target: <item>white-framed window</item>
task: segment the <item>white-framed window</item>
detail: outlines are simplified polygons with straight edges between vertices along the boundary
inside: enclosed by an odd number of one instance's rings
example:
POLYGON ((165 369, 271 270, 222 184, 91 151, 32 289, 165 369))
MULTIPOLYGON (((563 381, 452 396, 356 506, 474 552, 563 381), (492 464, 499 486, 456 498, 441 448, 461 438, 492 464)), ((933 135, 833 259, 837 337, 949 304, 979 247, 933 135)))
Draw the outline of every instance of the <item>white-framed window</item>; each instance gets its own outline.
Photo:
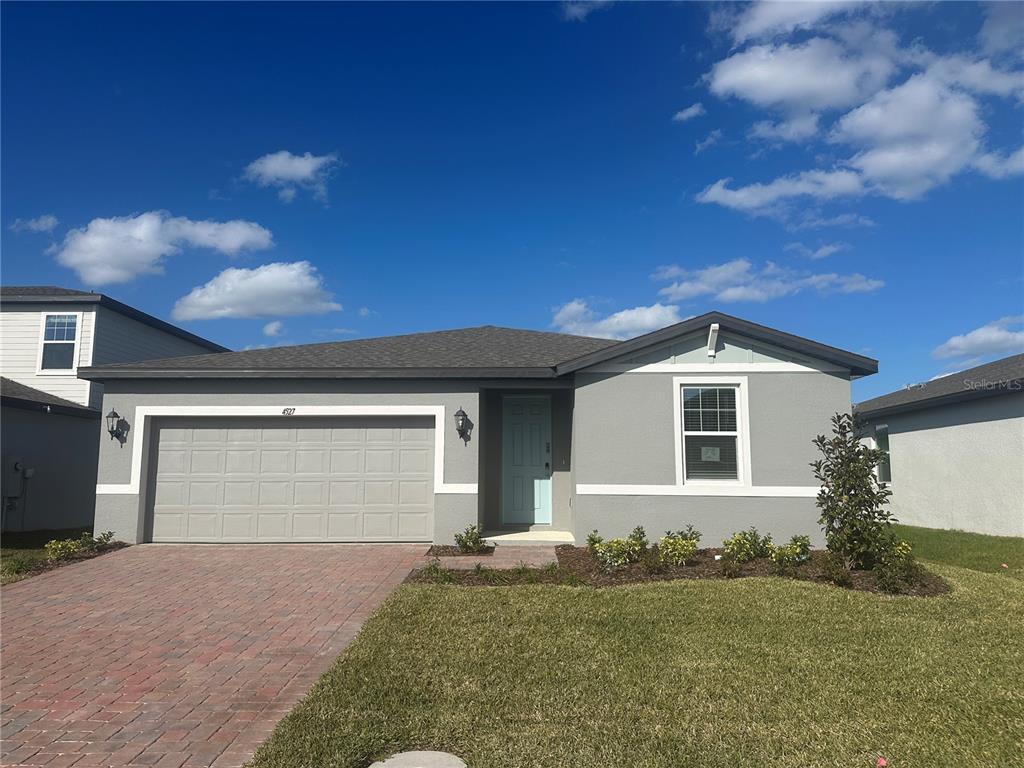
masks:
POLYGON ((890 453, 889 440, 889 432, 887 424, 880 424, 875 426, 874 431, 874 440, 876 448, 885 452, 885 455, 879 463, 876 470, 877 477, 879 484, 891 484, 892 480, 891 475, 890 453))
POLYGON ((739 385, 713 384, 683 384, 682 389, 682 455, 684 478, 685 482, 700 481, 741 481, 742 446, 739 385))
POLYGON ((73 373, 77 367, 77 354, 80 335, 81 314, 77 313, 44 314, 42 325, 39 362, 39 372, 44 373, 73 373))

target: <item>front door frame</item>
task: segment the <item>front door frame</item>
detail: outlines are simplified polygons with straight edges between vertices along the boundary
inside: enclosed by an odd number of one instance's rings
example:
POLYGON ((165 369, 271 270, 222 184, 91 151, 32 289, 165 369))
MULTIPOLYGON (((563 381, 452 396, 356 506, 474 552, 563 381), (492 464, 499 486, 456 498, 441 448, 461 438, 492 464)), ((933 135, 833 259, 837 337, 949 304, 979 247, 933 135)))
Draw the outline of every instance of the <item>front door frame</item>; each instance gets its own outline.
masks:
MULTIPOLYGON (((529 394, 501 394, 502 435, 501 450, 501 491, 499 499, 499 519, 501 527, 516 526, 552 525, 553 513, 553 473, 552 468, 553 454, 552 450, 553 412, 552 396, 548 393, 529 394), (544 400, 546 404, 547 416, 545 427, 546 461, 548 474, 545 485, 547 498, 547 520, 537 520, 536 515, 533 521, 515 520, 507 520, 505 502, 509 479, 507 474, 506 451, 508 433, 506 417, 508 402, 513 400, 544 400)), ((543 503, 539 508, 544 509, 543 503)))

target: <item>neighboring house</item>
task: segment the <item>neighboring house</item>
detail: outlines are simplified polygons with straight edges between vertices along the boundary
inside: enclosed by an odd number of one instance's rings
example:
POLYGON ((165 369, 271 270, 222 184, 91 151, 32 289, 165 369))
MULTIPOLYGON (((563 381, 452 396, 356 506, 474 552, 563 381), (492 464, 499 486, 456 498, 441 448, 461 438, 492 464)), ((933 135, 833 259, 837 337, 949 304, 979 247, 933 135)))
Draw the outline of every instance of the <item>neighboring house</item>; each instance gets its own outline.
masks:
POLYGON ((860 403, 854 410, 867 426, 868 437, 888 453, 888 460, 879 467, 879 478, 892 492, 890 507, 900 522, 912 525, 1008 536, 1024 536, 1024 353, 929 381, 860 403))
POLYGON ((2 460, 3 530, 18 530, 84 527, 92 526, 98 446, 105 431, 101 424, 102 385, 77 377, 80 368, 94 365, 226 351, 220 346, 100 294, 49 286, 0 287, 0 363, 2 407, 2 460))
POLYGON ((877 372, 875 360, 718 313, 710 313, 625 342, 487 326, 458 330, 92 367, 81 375, 105 386, 104 410, 115 409, 131 426, 125 447, 106 441, 101 444, 95 524, 127 541, 251 542, 268 541, 451 541, 454 533, 474 523, 491 533, 557 541, 582 540, 591 529, 618 536, 642 524, 652 536, 693 522, 711 544, 751 524, 782 538, 798 533, 818 537, 817 486, 809 465, 817 453, 811 439, 828 430, 832 414, 850 410, 850 379, 877 372), (461 410, 473 424, 471 433, 457 431, 461 410))

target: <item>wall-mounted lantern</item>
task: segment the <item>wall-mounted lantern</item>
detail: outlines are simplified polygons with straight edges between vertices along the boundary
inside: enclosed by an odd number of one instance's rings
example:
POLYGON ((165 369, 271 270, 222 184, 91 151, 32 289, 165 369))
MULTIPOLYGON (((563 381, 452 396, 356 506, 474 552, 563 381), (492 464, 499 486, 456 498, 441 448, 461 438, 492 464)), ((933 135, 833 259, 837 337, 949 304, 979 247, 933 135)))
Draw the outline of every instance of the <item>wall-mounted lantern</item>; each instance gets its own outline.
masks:
POLYGON ((467 443, 471 438, 471 433, 474 425, 464 410, 460 407, 454 415, 456 430, 460 438, 467 443))
POLYGON ((116 412, 113 408, 105 417, 108 432, 112 440, 116 439, 123 447, 130 427, 127 421, 116 412))

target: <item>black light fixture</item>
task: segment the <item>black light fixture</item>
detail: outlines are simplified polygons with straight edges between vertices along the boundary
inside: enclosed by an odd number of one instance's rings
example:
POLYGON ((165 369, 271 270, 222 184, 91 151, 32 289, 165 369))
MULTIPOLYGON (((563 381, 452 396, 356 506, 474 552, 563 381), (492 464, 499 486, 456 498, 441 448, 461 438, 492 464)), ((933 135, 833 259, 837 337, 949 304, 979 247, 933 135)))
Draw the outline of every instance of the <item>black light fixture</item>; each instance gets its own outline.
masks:
POLYGON ((454 415, 456 430, 459 436, 464 442, 468 442, 471 438, 471 433, 474 425, 464 410, 460 407, 454 415))
POLYGON ((123 446, 128 430, 128 422, 113 409, 105 417, 108 432, 112 440, 117 439, 123 446))

